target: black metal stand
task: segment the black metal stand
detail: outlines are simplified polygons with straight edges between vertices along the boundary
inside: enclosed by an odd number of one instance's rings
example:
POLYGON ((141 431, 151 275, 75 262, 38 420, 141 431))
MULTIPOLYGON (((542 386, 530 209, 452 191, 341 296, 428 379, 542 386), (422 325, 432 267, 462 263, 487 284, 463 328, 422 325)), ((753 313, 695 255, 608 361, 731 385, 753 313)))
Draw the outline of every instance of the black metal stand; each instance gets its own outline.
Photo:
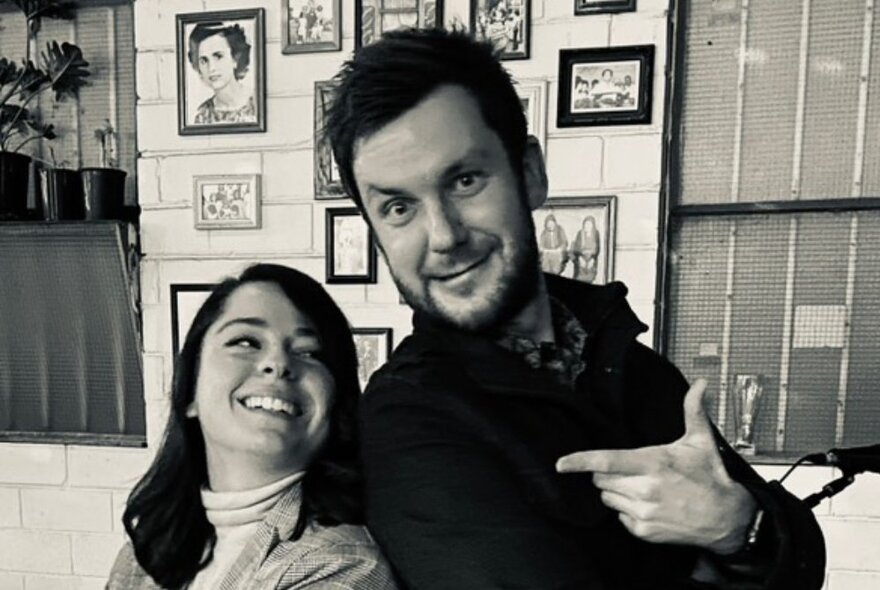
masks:
POLYGON ((821 491, 804 498, 803 502, 810 508, 817 506, 822 500, 832 497, 853 483, 855 477, 855 473, 844 473, 841 477, 830 482, 824 486, 821 491))

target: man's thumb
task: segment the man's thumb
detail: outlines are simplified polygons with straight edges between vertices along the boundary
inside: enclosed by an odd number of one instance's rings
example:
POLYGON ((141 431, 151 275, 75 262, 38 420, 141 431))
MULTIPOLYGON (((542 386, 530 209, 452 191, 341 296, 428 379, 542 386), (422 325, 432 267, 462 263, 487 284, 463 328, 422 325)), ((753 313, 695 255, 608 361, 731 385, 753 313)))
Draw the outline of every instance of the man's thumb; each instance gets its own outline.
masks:
POLYGON ((703 404, 707 383, 705 379, 698 379, 691 386, 687 392, 684 399, 684 417, 686 434, 690 435, 699 434, 711 434, 711 423, 703 404))

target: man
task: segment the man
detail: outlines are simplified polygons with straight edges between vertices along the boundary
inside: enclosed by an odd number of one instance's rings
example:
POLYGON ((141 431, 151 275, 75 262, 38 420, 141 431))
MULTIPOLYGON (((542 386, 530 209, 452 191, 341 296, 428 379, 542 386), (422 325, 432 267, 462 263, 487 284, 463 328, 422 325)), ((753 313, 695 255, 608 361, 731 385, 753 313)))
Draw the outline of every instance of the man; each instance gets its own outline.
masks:
POLYGON ((606 590, 697 588, 819 588, 824 578, 823 538, 810 511, 777 485, 766 484, 716 435, 702 407, 703 383, 690 387, 671 364, 634 340, 643 327, 626 304, 623 285, 594 286, 542 273, 531 214, 547 197, 545 167, 537 140, 527 136, 525 119, 512 83, 488 45, 473 41, 463 34, 437 31, 396 31, 357 53, 343 68, 327 128, 345 186, 368 220, 400 291, 415 311, 413 332, 371 379, 364 396, 361 421, 369 526, 407 585, 412 588, 502 588, 606 590))

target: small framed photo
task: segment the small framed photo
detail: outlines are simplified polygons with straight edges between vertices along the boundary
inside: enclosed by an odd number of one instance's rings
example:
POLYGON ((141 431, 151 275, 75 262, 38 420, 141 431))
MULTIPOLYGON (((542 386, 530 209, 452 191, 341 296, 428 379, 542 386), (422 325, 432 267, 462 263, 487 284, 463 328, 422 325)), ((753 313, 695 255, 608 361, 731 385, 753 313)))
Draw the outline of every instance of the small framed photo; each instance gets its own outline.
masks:
POLYGON ((342 33, 341 24, 342 0, 283 0, 282 25, 282 53, 287 54, 320 52, 341 50, 341 41, 342 33))
POLYGON ((515 87, 526 116, 528 133, 535 136, 539 141, 542 149, 546 150, 546 106, 547 80, 518 80, 515 87))
POLYGON ((346 207, 344 208, 327 208, 326 213, 326 283, 331 284, 367 284, 376 282, 377 257, 372 235, 367 224, 356 207, 346 207))
POLYGON ((358 376, 362 392, 367 384, 372 373, 386 362, 390 356, 393 348, 392 336, 393 332, 392 328, 353 328, 352 331, 354 339, 358 361, 358 376))
POLYGON ((531 0, 470 0, 471 31, 478 40, 491 40, 500 53, 499 57, 503 60, 528 59, 530 55, 531 15, 531 0))
POLYGON ((636 0, 575 0, 574 11, 574 15, 582 15, 629 12, 636 11, 636 0))
POLYGON ((603 284, 613 279, 613 266, 615 235, 616 198, 612 196, 570 197, 548 199, 545 205, 533 213, 540 256, 542 271, 589 283, 603 284))
POLYGON ((199 309, 216 285, 208 283, 187 283, 183 284, 170 284, 171 330, 172 352, 176 356, 182 347, 187 333, 199 309))
POLYGON ((557 127, 626 124, 647 124, 651 123, 654 49, 652 45, 607 48, 569 49, 560 50, 559 82, 557 127))
POLYGON ((316 81, 315 87, 314 138, 314 184, 315 198, 321 200, 347 198, 341 182, 338 169, 329 140, 324 136, 324 128, 327 112, 331 104, 336 84, 331 81, 316 81))
POLYGON ((443 26, 443 0, 355 0, 355 49, 368 45, 380 39, 383 33, 400 28, 434 28, 443 26))
POLYGON ((177 14, 177 31, 178 121, 180 135, 197 135, 227 133, 265 132, 266 128, 265 57, 264 8, 226 11, 177 14))
POLYGON ((252 229, 260 227, 261 221, 260 176, 256 174, 248 175, 205 175, 195 176, 193 180, 194 188, 193 207, 195 219, 194 226, 198 229, 252 229))

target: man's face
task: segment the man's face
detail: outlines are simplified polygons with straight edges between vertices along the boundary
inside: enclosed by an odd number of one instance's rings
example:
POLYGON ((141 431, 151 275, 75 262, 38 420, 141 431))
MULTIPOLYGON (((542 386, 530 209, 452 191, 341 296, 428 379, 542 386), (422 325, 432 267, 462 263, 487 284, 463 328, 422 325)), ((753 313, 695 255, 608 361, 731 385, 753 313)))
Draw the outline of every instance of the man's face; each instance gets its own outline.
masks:
MULTIPOLYGON (((545 195, 533 187, 532 172, 526 173, 526 195, 521 195, 521 183, 498 136, 486 126, 476 101, 460 86, 442 86, 426 97, 422 102, 355 146, 353 171, 367 215, 396 282, 408 303, 415 309, 460 328, 473 331, 491 329, 511 320, 535 295, 538 283, 538 256, 529 208, 541 203, 545 195)), ((536 157, 544 173, 539 151, 536 157)))

